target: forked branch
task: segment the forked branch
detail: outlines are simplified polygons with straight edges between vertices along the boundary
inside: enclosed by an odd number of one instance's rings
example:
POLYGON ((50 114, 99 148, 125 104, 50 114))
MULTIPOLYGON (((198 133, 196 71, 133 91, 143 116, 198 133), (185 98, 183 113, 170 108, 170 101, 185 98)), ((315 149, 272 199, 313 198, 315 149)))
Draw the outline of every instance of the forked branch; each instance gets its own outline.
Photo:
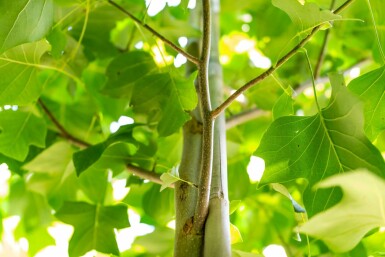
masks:
MULTIPOLYGON (((322 24, 313 28, 309 35, 308 35, 297 44, 296 46, 280 59, 278 61, 275 66, 270 67, 270 68, 258 76, 248 82, 236 91, 231 95, 219 106, 214 110, 212 112, 213 117, 216 117, 223 111, 239 96, 244 92, 253 86, 262 81, 272 74, 288 60, 298 52, 320 29, 322 26, 322 24)), ((332 13, 337 14, 344 10, 344 9, 355 0, 348 0, 332 13)))
POLYGON ((196 57, 191 55, 175 44, 159 33, 154 29, 137 18, 131 13, 118 4, 111 0, 108 0, 109 3, 121 11, 125 14, 131 19, 142 27, 150 32, 157 37, 166 44, 177 52, 181 54, 185 57, 191 62, 197 65, 199 65, 200 60, 196 57))

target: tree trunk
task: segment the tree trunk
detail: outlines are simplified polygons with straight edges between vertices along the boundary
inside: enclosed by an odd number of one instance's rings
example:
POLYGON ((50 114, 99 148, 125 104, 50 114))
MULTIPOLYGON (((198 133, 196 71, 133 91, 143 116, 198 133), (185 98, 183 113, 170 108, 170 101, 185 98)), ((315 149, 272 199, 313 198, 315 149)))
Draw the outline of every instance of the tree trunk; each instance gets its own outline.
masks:
MULTIPOLYGON (((229 208, 227 180, 227 163, 226 136, 225 117, 223 113, 216 118, 214 129, 214 144, 213 167, 210 197, 209 213, 205 228, 204 247, 204 257, 231 257, 229 218, 229 208)), ((220 31, 219 22, 220 0, 212 0, 212 33, 211 38, 212 46, 210 54, 209 75, 210 91, 212 107, 214 110, 223 100, 223 81, 222 68, 219 61, 219 36, 220 31)))
MULTIPOLYGON (((176 221, 174 251, 174 257, 198 257, 202 256, 203 248, 203 235, 196 235, 193 230, 193 218, 198 197, 198 193, 197 188, 192 187, 183 182, 177 182, 175 188, 175 201, 176 221)), ((179 170, 179 175, 181 179, 192 182, 197 185, 199 184, 199 175, 202 152, 202 121, 200 115, 199 103, 195 110, 191 113, 192 119, 183 126, 183 147, 182 158, 179 170)), ((200 25, 201 9, 197 2, 197 7, 191 11, 190 20, 192 25, 199 29, 200 25)), ((199 56, 199 39, 190 39, 187 51, 195 56, 199 56)), ((186 65, 186 75, 189 76, 196 70, 196 66, 188 62, 186 65)))
MULTIPOLYGON (((229 221, 229 208, 227 184, 227 168, 226 137, 225 118, 223 113, 215 120, 214 133, 214 146, 212 180, 210 192, 210 197, 209 212, 205 226, 204 235, 197 235, 192 227, 197 198, 197 189, 190 186, 182 182, 177 183, 175 189, 176 213, 176 232, 174 252, 174 257, 231 257, 229 221)), ((202 130, 199 106, 192 114, 193 119, 186 124, 183 130, 184 144, 179 174, 182 179, 199 185, 199 176, 202 148, 202 130)), ((219 62, 219 54, 218 50, 219 42, 219 0, 212 0, 212 44, 209 68, 209 75, 210 91, 212 107, 215 108, 223 101, 223 83, 222 68, 219 62)), ((201 8, 197 7, 191 14, 191 22, 198 27, 200 26, 201 8)), ((189 52, 196 56, 200 45, 193 41, 189 47, 189 52)), ((195 69, 188 65, 187 70, 188 75, 195 69)))

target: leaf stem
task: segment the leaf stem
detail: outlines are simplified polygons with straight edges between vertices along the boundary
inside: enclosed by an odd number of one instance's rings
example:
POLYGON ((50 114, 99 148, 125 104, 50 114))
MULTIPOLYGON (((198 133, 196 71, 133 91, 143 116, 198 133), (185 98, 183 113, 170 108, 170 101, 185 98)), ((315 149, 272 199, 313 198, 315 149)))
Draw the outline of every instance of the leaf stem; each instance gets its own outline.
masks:
POLYGON ((197 65, 200 63, 199 59, 194 56, 191 55, 175 44, 159 33, 154 29, 137 18, 132 14, 121 6, 111 0, 108 0, 109 3, 124 13, 135 22, 150 32, 161 40, 166 44, 177 52, 181 54, 186 57, 189 61, 197 65))
MULTIPOLYGON (((321 28, 322 24, 313 28, 309 34, 304 38, 294 47, 285 55, 280 59, 278 61, 275 66, 270 67, 270 68, 258 76, 248 82, 236 91, 225 100, 222 104, 212 111, 212 116, 215 118, 223 111, 239 96, 244 92, 253 86, 262 81, 272 74, 274 72, 288 60, 298 52, 321 28)), ((338 14, 355 0, 348 0, 332 13, 338 14)))
MULTIPOLYGON (((328 28, 325 33, 320 51, 316 65, 314 71, 314 79, 316 79, 320 76, 321 68, 323 62, 325 57, 327 47, 330 35, 330 31, 328 28)), ((336 0, 332 0, 330 6, 331 11, 334 7, 336 0)))
POLYGON ((319 113, 321 114, 321 109, 318 100, 316 89, 314 77, 314 75, 311 64, 309 57, 305 48, 302 49, 305 55, 308 66, 309 71, 311 76, 312 86, 313 88, 313 92, 317 108, 319 113))
POLYGON ((198 199, 194 217, 194 229, 199 234, 203 233, 204 226, 208 213, 212 169, 213 151, 213 128, 214 120, 211 114, 211 106, 208 77, 209 77, 208 71, 211 43, 211 13, 210 0, 202 0, 203 22, 203 33, 201 54, 201 58, 198 66, 199 76, 198 78, 199 82, 199 87, 198 91, 200 98, 201 112, 203 125, 202 144, 202 155, 199 185, 198 190, 198 199))

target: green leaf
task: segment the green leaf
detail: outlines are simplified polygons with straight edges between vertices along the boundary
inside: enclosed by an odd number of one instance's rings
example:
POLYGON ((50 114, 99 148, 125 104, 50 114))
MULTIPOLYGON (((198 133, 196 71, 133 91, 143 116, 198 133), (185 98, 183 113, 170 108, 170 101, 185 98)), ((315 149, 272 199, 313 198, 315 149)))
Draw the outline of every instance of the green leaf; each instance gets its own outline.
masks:
POLYGON ((105 169, 105 170, 94 172, 90 171, 83 173, 81 177, 79 178, 80 186, 82 190, 93 203, 98 204, 105 205, 113 202, 113 198, 111 178, 111 171, 105 169))
POLYGON ((152 73, 158 69, 152 57, 149 53, 141 51, 135 51, 126 53, 115 58, 108 66, 106 72, 107 77, 108 75, 108 81, 102 92, 110 96, 122 98, 123 97, 130 99, 134 88, 134 83, 146 75, 152 73))
POLYGON ((195 91, 194 82, 197 72, 196 74, 191 75, 188 80, 179 80, 170 76, 170 86, 168 98, 165 106, 163 110, 163 116, 158 125, 158 131, 161 136, 167 136, 173 133, 183 125, 186 121, 190 120, 190 116, 184 111, 189 111, 194 109, 198 101, 197 96, 195 91))
POLYGON ((263 257, 263 255, 252 253, 242 251, 238 250, 232 250, 232 257, 263 257))
MULTIPOLYGON (((118 21, 127 17, 122 12, 113 6, 109 5, 99 5, 98 7, 94 8, 91 7, 91 12, 89 13, 88 20, 86 24, 86 28, 82 42, 85 48, 85 52, 93 57, 97 56, 101 58, 104 58, 116 55, 119 53, 117 48, 115 48, 110 39, 110 34, 111 30, 115 27, 117 21, 118 21)), ((85 16, 83 12, 84 8, 84 2, 77 1, 78 8, 82 11, 77 14, 80 19, 77 19, 78 22, 73 26, 71 26, 70 34, 78 40, 80 39, 85 21, 85 16)))
POLYGON ((272 0, 272 4, 276 7, 282 10, 287 13, 290 18, 300 32, 307 31, 312 28, 326 22, 341 19, 340 15, 333 14, 330 10, 321 10, 316 4, 311 2, 307 2, 303 5, 297 0, 272 0))
POLYGON ((238 228, 234 225, 230 223, 230 232, 231 240, 231 244, 239 243, 243 242, 243 240, 240 232, 238 228))
POLYGON ((273 118, 276 119, 282 116, 287 116, 292 115, 294 114, 293 101, 292 97, 285 92, 280 96, 274 106, 272 111, 273 113, 273 118))
POLYGON ((52 56, 56 59, 60 59, 63 55, 67 44, 67 37, 65 33, 58 27, 56 27, 48 34, 46 38, 50 44, 51 46, 51 50, 50 52, 52 56))
POLYGON ((60 141, 46 149, 32 160, 23 166, 23 169, 33 172, 39 173, 46 173, 54 175, 57 173, 61 173, 62 171, 67 169, 71 161, 72 157, 73 150, 70 144, 64 141, 60 141))
POLYGON ((385 129, 385 99, 383 98, 383 94, 385 91, 385 66, 383 66, 375 70, 369 72, 353 80, 349 83, 348 88, 353 92, 360 96, 364 103, 365 125, 365 131, 370 138, 375 139, 380 132, 385 129))
POLYGON ((175 214, 173 210, 174 210, 174 194, 173 190, 165 190, 160 193, 160 185, 154 185, 144 194, 142 202, 143 208, 146 214, 155 220, 160 224, 167 224, 173 218, 175 214))
POLYGON ((75 229, 69 244, 69 256, 80 256, 93 249, 103 253, 109 253, 119 255, 119 251, 115 237, 114 228, 121 229, 129 226, 127 210, 127 206, 121 205, 110 206, 92 205, 82 202, 65 202, 61 208, 61 209, 56 212, 55 216, 63 222, 73 225, 75 229))
POLYGON ((0 53, 1 53, 8 49, 21 44, 38 40, 44 37, 49 30, 53 22, 53 4, 52 0, 20 0, 16 1, 0 1, 0 9, 3 13, 0 17, 0 53))
POLYGON ((24 105, 36 101, 42 91, 42 87, 37 78, 37 73, 42 55, 50 48, 46 40, 33 43, 25 44, 11 49, 0 55, 0 77, 2 78, 0 81, 0 105, 5 105, 9 104, 24 105))
POLYGON ((260 184, 273 183, 280 183, 300 178, 306 178, 309 182, 309 186, 304 193, 304 201, 306 209, 311 215, 324 209, 338 200, 339 194, 334 189, 311 192, 310 188, 319 181, 334 174, 352 170, 364 167, 377 174, 382 174, 385 169, 385 163, 380 153, 365 136, 363 129, 363 116, 361 104, 358 99, 347 91, 342 76, 335 74, 330 77, 333 91, 330 102, 321 112, 313 116, 295 117, 282 117, 274 121, 264 135, 255 154, 265 160, 266 168, 260 184))
POLYGON ((143 246, 147 253, 153 254, 150 256, 168 256, 166 253, 170 252, 173 248, 173 245, 174 231, 168 228, 158 228, 153 232, 144 236, 137 237, 134 242, 132 246, 143 246))
POLYGON ((0 111, 0 153, 19 161, 22 161, 28 156, 29 146, 34 145, 38 147, 44 147, 47 130, 45 122, 43 119, 37 117, 30 112, 14 111, 8 110, 10 111, 0 111))
POLYGON ((236 211, 239 207, 242 202, 241 200, 232 200, 230 203, 229 211, 229 215, 230 215, 236 211))
MULTIPOLYGON (((133 137, 133 129, 140 125, 136 124, 126 125, 121 127, 117 132, 111 135, 107 140, 103 142, 89 147, 83 150, 77 152, 73 155, 73 159, 77 174, 79 175, 100 159, 105 150, 115 143, 124 142, 136 144, 136 140, 133 137)), ((131 152, 134 153, 134 150, 131 152)))
POLYGON ((52 237, 48 232, 46 227, 39 227, 31 233, 28 233, 26 237, 29 243, 28 252, 31 256, 35 256, 42 249, 48 246, 55 246, 55 241, 52 237))
POLYGON ((306 211, 302 206, 295 201, 291 195, 288 190, 284 185, 277 183, 272 183, 271 185, 274 190, 280 193, 288 198, 291 202, 293 206, 293 208, 296 213, 305 213, 306 211))
POLYGON ((160 177, 160 178, 162 181, 163 182, 161 187, 160 190, 161 191, 162 191, 171 185, 179 180, 180 180, 180 178, 173 175, 174 174, 168 173, 163 173, 160 177))
POLYGON ((333 251, 340 252, 348 251, 354 248, 365 235, 367 233, 374 228, 385 226, 385 181, 366 170, 359 170, 349 173, 337 175, 324 180, 317 184, 316 188, 328 188, 338 186, 342 188, 343 192, 343 198, 338 204, 327 210, 318 214, 312 218, 301 227, 300 231, 308 234, 324 241, 333 251))
POLYGON ((161 117, 158 126, 158 131, 161 136, 167 136, 177 131, 191 117, 185 112, 194 109, 197 103, 197 96, 195 90, 194 81, 197 74, 196 72, 186 80, 181 78, 172 76, 168 73, 162 73, 147 76, 137 82, 136 84, 131 103, 134 107, 134 111, 141 113, 161 112, 161 117))
POLYGON ((46 149, 29 162, 25 164, 22 168, 29 172, 29 178, 27 182, 27 188, 31 191, 38 193, 49 198, 51 206, 56 207, 60 206, 63 201, 75 199, 78 187, 78 182, 74 172, 74 167, 72 161, 73 148, 68 142, 60 141, 46 149))

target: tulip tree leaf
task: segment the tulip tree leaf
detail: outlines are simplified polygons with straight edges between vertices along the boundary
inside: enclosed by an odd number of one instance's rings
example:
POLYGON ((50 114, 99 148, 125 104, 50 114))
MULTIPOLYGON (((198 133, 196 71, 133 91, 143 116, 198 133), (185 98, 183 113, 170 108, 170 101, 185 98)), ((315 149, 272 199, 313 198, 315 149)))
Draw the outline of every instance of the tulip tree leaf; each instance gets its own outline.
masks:
POLYGON ((0 1, 0 9, 3 15, 0 16, 0 53, 15 46, 25 43, 36 41, 44 37, 48 32, 53 22, 53 4, 52 0, 20 0, 16 1, 0 1))
POLYGON ((35 116, 32 113, 19 111, 15 112, 10 110, 8 111, 0 111, 0 153, 22 162, 27 157, 29 150, 29 146, 33 145, 39 147, 45 147, 45 139, 47 131, 46 125, 44 120, 35 116))
POLYGON ((365 131, 370 138, 375 138, 385 127, 385 100, 383 94, 385 91, 385 66, 382 66, 381 68, 371 71, 353 80, 349 83, 348 88, 353 92, 359 95, 365 104, 364 108, 365 120, 365 131))
POLYGON ((288 15, 299 31, 306 31, 310 29, 323 23, 339 19, 341 19, 340 15, 333 14, 330 10, 322 10, 314 3, 307 2, 303 5, 297 0, 272 0, 272 4, 283 11, 288 14, 288 15))
POLYGON ((111 253, 115 255, 119 255, 119 251, 115 237, 114 229, 121 229, 129 226, 127 210, 127 206, 121 205, 107 206, 93 205, 83 202, 65 202, 61 208, 56 213, 56 217, 62 221, 71 225, 74 226, 74 232, 69 243, 69 256, 81 256, 92 249, 105 253, 111 253))
POLYGON ((147 76, 137 82, 132 98, 131 103, 134 107, 134 111, 149 113, 149 111, 156 112, 160 112, 161 117, 158 126, 158 131, 161 136, 167 136, 177 131, 191 117, 185 112, 194 109, 197 103, 197 96, 195 91, 194 82, 197 73, 195 73, 187 79, 182 79, 176 76, 175 77, 168 73, 161 73, 147 76))
POLYGON ((108 139, 103 142, 89 147, 83 150, 77 152, 73 155, 73 159, 77 174, 79 175, 100 159, 107 148, 114 144, 118 142, 125 142, 135 144, 136 140, 133 137, 132 133, 134 128, 138 126, 138 124, 131 125, 127 125, 123 126, 115 133, 111 135, 108 139))
POLYGON ((337 190, 332 189, 313 192, 309 189, 319 181, 332 175, 360 168, 365 168, 384 177, 385 163, 380 153, 365 136, 363 128, 363 113, 361 104, 355 96, 348 92, 341 75, 333 74, 330 78, 333 91, 329 104, 317 114, 313 116, 292 116, 282 117, 274 121, 265 133, 257 150, 256 154, 265 160, 266 168, 260 184, 285 182, 299 178, 306 178, 309 182, 309 186, 304 193, 304 203, 307 211, 311 215, 323 210, 332 204, 329 199, 338 199, 340 195, 337 190))
POLYGON ((112 61, 107 68, 106 75, 108 76, 108 80, 103 92, 104 93, 111 96, 121 98, 126 98, 130 99, 136 81, 148 74, 152 73, 158 69, 152 57, 149 53, 141 51, 134 51, 118 56, 112 61))
POLYGON ((303 225, 300 229, 301 232, 308 234, 324 241, 329 248, 336 252, 345 252, 353 249, 368 232, 373 229, 378 227, 385 226, 385 181, 367 170, 357 170, 357 171, 333 176, 324 180, 316 185, 316 188, 328 188, 337 186, 342 188, 343 192, 343 198, 338 204, 327 210, 316 215, 303 225))
POLYGON ((238 228, 234 225, 230 223, 230 232, 231 240, 231 244, 239 243, 243 242, 243 240, 240 232, 238 228))
POLYGON ((45 195, 55 199, 57 204, 60 204, 63 199, 71 199, 71 197, 75 197, 77 187, 78 187, 72 161, 73 148, 70 144, 64 141, 60 141, 52 145, 46 149, 29 162, 24 165, 23 169, 29 171, 31 176, 28 178, 27 186, 29 190, 45 195))
POLYGON ((172 134, 178 130, 191 117, 185 112, 194 109, 198 102, 194 84, 197 73, 192 74, 188 79, 182 78, 176 75, 169 73, 157 73, 158 69, 152 57, 147 53, 139 51, 136 51, 116 57, 110 64, 107 69, 108 82, 103 90, 104 93, 111 96, 130 99, 130 103, 133 105, 135 113, 140 113, 148 115, 152 118, 157 116, 158 126, 158 131, 161 136, 167 136, 172 134))
POLYGON ((44 41, 38 41, 40 42, 30 43, 15 47, 0 55, 0 105, 14 104, 19 105, 24 105, 35 101, 40 95, 42 87, 37 78, 38 65, 39 65, 41 56, 49 49, 49 44, 44 41))

